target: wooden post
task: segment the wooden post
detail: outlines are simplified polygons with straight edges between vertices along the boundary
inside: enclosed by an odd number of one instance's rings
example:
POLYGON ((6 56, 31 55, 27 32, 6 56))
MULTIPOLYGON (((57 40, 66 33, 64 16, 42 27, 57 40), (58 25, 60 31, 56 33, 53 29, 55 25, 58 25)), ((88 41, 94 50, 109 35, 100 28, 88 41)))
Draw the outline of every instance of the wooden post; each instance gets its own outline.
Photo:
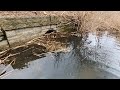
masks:
POLYGON ((9 46, 9 49, 11 47, 6 34, 6 32, 1 26, 1 30, 3 34, 4 39, 8 41, 7 42, 9 46))

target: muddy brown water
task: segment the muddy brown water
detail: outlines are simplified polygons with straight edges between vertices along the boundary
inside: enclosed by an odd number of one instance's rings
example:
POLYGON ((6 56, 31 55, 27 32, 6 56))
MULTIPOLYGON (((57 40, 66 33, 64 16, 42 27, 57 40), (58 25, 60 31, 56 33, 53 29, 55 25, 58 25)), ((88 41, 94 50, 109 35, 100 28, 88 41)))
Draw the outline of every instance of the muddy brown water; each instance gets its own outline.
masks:
MULTIPOLYGON (((84 38, 79 37, 79 34, 72 35, 68 37, 64 37, 58 38, 55 40, 62 43, 66 43, 66 46, 62 48, 64 49, 57 50, 53 52, 48 52, 45 47, 39 45, 33 44, 23 48, 19 48, 15 50, 12 51, 8 51, 10 52, 5 54, 2 58, 8 56, 9 54, 11 52, 11 53, 15 53, 19 51, 23 53, 21 53, 8 59, 13 60, 15 57, 16 61, 15 64, 11 65, 7 69, 5 74, 1 76, 0 77, 0 78, 5 79, 120 79, 120 43, 119 39, 114 36, 116 35, 112 35, 107 31, 97 32, 90 32, 86 34, 84 38), (41 55, 37 56, 33 55, 33 51, 34 52, 41 55)), ((7 66, 10 62, 8 62, 8 64, 1 64, 0 67, 0 72, 6 68, 7 66)))

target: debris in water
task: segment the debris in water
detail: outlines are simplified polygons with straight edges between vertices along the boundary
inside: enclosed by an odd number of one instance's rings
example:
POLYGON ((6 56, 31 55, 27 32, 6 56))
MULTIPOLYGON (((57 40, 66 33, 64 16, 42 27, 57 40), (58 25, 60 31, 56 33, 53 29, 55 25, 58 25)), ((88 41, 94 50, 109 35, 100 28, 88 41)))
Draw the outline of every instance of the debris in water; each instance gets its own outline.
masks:
POLYGON ((5 71, 1 73, 0 76, 4 75, 6 72, 7 71, 5 71))

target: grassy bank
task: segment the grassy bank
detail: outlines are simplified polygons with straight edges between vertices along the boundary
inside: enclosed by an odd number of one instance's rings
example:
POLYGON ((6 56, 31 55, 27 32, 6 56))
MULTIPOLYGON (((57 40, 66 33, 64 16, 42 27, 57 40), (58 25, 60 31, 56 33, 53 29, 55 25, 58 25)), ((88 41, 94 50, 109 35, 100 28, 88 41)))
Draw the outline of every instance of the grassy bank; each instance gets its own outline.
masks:
POLYGON ((47 23, 49 23, 49 19, 48 21, 44 18, 47 17, 49 18, 49 14, 50 15, 54 17, 58 17, 57 18, 56 22, 53 19, 53 22, 57 23, 58 23, 58 18, 60 22, 68 21, 72 19, 75 19, 76 23, 82 24, 81 25, 81 29, 88 30, 96 30, 96 28, 101 27, 111 28, 115 28, 119 30, 120 28, 120 11, 0 11, 0 26, 4 27, 6 29, 18 28, 25 27, 39 26, 43 24, 44 26, 47 23))

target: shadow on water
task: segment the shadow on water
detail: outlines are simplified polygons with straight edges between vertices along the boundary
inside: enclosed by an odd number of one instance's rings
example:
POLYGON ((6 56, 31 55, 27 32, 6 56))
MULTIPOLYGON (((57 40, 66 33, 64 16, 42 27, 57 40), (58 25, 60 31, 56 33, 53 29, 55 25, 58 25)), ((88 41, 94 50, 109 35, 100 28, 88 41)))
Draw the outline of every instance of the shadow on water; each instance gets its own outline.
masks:
MULTIPOLYGON (((84 37, 79 37, 79 34, 77 33, 73 35, 68 35, 65 37, 56 38, 56 41, 58 41, 61 43, 66 43, 66 47, 62 47, 66 49, 66 51, 58 51, 50 52, 48 53, 45 47, 37 45, 36 44, 30 45, 24 48, 17 48, 19 49, 11 52, 14 53, 17 51, 23 52, 19 54, 19 55, 11 57, 10 60, 16 58, 16 62, 13 66, 12 64, 13 73, 12 73, 5 78, 38 78, 36 79, 43 78, 52 78, 54 79, 61 78, 65 79, 63 78, 70 79, 68 78, 74 79, 74 78, 78 79, 83 78, 89 79, 90 78, 106 78, 104 79, 111 78, 120 78, 119 56, 120 52, 120 47, 119 48, 118 44, 120 45, 120 43, 116 42, 114 38, 107 32, 109 31, 98 31, 93 33, 91 32, 85 34, 84 37), (41 54, 38 56, 34 55, 33 53, 41 54)), ((6 55, 5 53, 4 57, 6 55)))

